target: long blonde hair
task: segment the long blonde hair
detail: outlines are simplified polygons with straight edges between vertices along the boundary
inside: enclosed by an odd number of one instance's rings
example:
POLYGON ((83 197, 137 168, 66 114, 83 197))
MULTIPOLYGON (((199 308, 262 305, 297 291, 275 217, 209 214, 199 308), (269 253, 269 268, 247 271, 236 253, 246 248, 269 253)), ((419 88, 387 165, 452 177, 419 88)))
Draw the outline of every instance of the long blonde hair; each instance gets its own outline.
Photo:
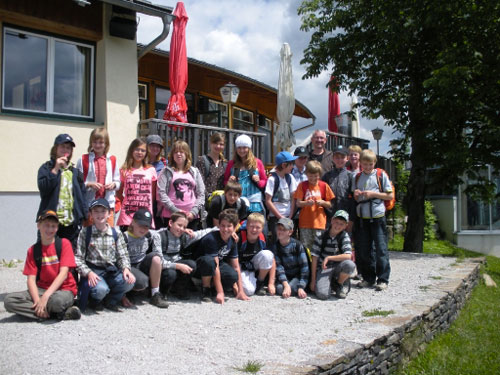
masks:
POLYGON ((174 143, 168 155, 168 165, 174 169, 174 170, 178 170, 177 166, 175 163, 173 159, 173 154, 179 150, 183 152, 186 156, 186 159, 184 167, 182 171, 184 172, 184 173, 188 171, 192 165, 192 156, 191 151, 188 144, 185 141, 179 140, 175 142, 174 143))
POLYGON ((257 169, 257 164, 256 159, 251 149, 249 148, 246 160, 243 162, 237 152, 237 147, 235 147, 233 154, 234 167, 239 168, 245 167, 248 170, 253 169, 257 169))

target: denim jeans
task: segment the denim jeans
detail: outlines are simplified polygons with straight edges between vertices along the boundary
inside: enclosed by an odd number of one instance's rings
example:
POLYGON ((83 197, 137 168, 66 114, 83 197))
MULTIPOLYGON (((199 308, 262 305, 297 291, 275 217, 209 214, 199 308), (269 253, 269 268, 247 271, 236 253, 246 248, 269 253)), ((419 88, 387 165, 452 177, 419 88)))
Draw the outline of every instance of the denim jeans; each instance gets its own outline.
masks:
POLYGON ((96 302, 100 302, 106 297, 109 304, 114 305, 118 304, 125 293, 131 290, 134 286, 134 284, 129 284, 124 280, 122 271, 114 267, 114 269, 110 269, 92 268, 91 266, 92 271, 96 273, 100 278, 96 286, 90 288, 90 295, 96 302))
POLYGON ((186 259, 181 259, 174 263, 185 264, 192 268, 193 272, 186 274, 173 268, 166 268, 162 270, 160 284, 160 288, 163 293, 166 294, 173 289, 174 292, 184 295, 187 295, 190 281, 196 270, 196 263, 194 260, 186 259))
POLYGON ((388 283, 390 274, 390 266, 388 249, 387 245, 386 228, 386 217, 370 219, 357 219, 355 228, 356 258, 356 264, 359 272, 362 276, 364 280, 372 284, 381 282, 388 283))

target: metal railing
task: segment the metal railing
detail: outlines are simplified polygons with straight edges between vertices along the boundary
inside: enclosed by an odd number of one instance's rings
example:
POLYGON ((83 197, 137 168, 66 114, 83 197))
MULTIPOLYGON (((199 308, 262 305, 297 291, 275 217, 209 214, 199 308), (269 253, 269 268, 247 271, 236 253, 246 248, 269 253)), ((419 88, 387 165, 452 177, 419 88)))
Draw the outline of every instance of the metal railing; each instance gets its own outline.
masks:
POLYGON ((225 155, 228 160, 232 159, 234 148, 234 142, 237 137, 242 134, 248 135, 252 140, 252 151, 256 157, 263 159, 263 139, 265 135, 260 133, 231 129, 208 126, 200 124, 183 123, 150 118, 139 122, 138 134, 141 138, 151 134, 158 134, 164 141, 165 147, 164 151, 167 155, 173 143, 177 140, 183 140, 190 146, 194 163, 199 156, 209 153, 210 137, 215 132, 219 132, 225 134, 226 141, 225 144, 225 155))
POLYGON ((327 139, 326 149, 333 150, 340 145, 347 148, 352 145, 357 145, 366 150, 369 146, 369 141, 365 139, 354 137, 347 135, 339 133, 326 131, 327 139))

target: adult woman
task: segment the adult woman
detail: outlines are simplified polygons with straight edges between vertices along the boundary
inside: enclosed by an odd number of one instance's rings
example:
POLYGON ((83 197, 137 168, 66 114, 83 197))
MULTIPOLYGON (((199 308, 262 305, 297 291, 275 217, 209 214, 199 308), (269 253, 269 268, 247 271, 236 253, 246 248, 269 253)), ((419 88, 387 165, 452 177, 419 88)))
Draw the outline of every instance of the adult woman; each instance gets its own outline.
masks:
POLYGON ((227 164, 223 154, 225 146, 225 137, 223 133, 215 132, 210 138, 210 152, 207 154, 199 157, 197 161, 196 166, 200 172, 205 186, 205 193, 206 199, 215 190, 224 190, 224 175, 227 164))
POLYGON ((168 157, 168 165, 163 169, 158 178, 158 193, 162 208, 161 217, 163 221, 163 227, 167 226, 170 217, 172 213, 181 211, 186 213, 189 221, 188 227, 195 230, 199 228, 200 214, 203 210, 205 198, 205 188, 202 177, 198 169, 192 166, 192 158, 189 146, 186 142, 178 140, 173 145, 168 157))
POLYGON ((251 150, 252 144, 251 138, 246 135, 241 135, 236 138, 235 143, 236 148, 234 152, 233 159, 227 164, 224 180, 224 184, 229 180, 241 183, 242 189, 242 196, 247 198, 250 203, 249 212, 258 212, 264 214, 265 212, 263 201, 262 192, 266 185, 267 179, 266 173, 262 161, 254 156, 251 150))

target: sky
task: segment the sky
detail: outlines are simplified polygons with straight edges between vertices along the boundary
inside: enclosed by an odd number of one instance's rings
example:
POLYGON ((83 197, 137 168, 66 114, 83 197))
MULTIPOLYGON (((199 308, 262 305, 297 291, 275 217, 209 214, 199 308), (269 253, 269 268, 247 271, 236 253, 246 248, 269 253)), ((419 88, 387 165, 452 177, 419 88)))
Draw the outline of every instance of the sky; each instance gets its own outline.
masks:
MULTIPOLYGON (((295 98, 305 105, 316 117, 315 127, 296 133, 297 142, 310 134, 313 128, 327 130, 328 104, 328 91, 326 87, 329 75, 326 71, 317 77, 305 80, 301 78, 305 73, 305 67, 299 63, 310 40, 310 34, 300 30, 301 21, 296 12, 301 0, 250 0, 243 2, 232 0, 185 0, 184 5, 189 18, 186 31, 187 56, 248 76, 277 89, 280 63, 280 50, 284 42, 289 44, 292 51, 293 77, 295 98)), ((389 140, 394 137, 391 128, 384 126, 383 119, 371 120, 360 117, 360 137, 370 141, 370 148, 376 150, 376 144, 371 133, 372 129, 378 127, 384 130, 383 136, 380 142, 380 154, 384 156, 389 149, 389 140)), ((140 43, 147 44, 162 32, 162 24, 159 18, 138 14, 139 20, 137 39, 140 43)), ((346 92, 340 92, 341 112, 349 111, 351 101, 346 92)), ((294 129, 310 124, 312 121, 293 116, 292 124, 294 129)), ((157 48, 168 51, 172 32, 172 27, 168 36, 157 48)), ((175 9, 176 2, 165 0, 151 0, 155 4, 168 6, 175 9)))

